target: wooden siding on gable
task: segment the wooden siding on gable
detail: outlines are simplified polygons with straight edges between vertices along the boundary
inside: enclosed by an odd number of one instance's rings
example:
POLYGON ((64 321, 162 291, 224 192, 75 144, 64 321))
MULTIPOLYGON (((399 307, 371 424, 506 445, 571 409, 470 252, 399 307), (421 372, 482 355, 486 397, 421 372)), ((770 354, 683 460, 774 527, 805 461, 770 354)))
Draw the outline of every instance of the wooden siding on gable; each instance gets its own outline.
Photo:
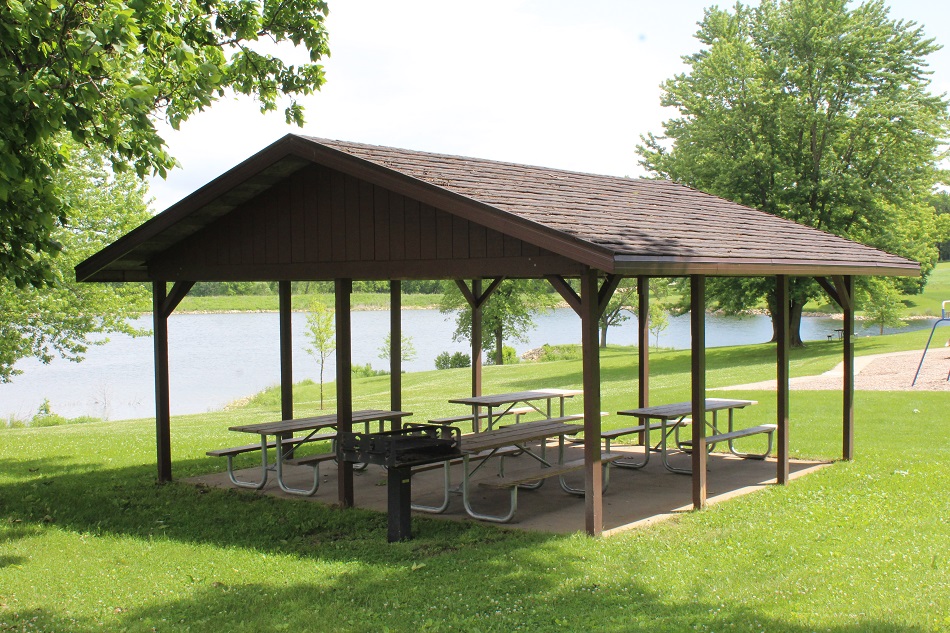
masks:
POLYGON ((570 274, 581 270, 578 264, 533 245, 372 184, 315 164, 299 171, 151 260, 149 267, 153 279, 168 275, 177 278, 190 273, 201 279, 261 279, 278 265, 287 272, 286 278, 313 279, 330 278, 321 265, 333 264, 336 270, 351 270, 354 278, 419 277, 426 263, 443 262, 433 277, 570 274), (339 264, 353 264, 350 268, 339 269, 339 264))

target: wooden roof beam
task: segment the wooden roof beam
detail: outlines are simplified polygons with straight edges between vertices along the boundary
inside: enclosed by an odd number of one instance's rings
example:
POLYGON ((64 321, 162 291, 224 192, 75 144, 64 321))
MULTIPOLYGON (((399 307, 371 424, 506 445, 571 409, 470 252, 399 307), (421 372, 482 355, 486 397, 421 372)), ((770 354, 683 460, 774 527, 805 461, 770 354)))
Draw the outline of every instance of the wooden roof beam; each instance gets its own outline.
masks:
POLYGON ((830 278, 824 277, 815 277, 816 281, 834 302, 835 301, 843 310, 854 309, 854 298, 848 290, 844 276, 834 276, 830 278))
POLYGON ((582 312, 582 302, 580 297, 562 276, 556 275, 549 275, 546 278, 553 287, 562 297, 579 316, 582 312))

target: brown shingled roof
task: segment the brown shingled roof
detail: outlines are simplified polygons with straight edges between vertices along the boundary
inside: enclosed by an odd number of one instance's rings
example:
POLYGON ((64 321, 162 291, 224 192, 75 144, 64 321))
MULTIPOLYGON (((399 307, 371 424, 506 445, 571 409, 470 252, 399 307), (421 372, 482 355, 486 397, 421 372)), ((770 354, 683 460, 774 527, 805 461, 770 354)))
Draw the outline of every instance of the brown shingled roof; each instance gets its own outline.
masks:
POLYGON ((789 271, 819 266, 861 268, 865 274, 919 275, 918 263, 669 181, 616 177, 308 137, 312 141, 445 189, 610 251, 615 257, 615 272, 675 274, 685 272, 767 274, 777 267, 789 267, 789 271))
POLYGON ((624 178, 293 135, 287 135, 83 262, 76 269, 77 279, 93 281, 146 280, 149 261, 309 164, 319 164, 411 198, 575 261, 610 273, 666 276, 689 274, 726 275, 919 275, 918 263, 762 212, 668 181, 624 178))

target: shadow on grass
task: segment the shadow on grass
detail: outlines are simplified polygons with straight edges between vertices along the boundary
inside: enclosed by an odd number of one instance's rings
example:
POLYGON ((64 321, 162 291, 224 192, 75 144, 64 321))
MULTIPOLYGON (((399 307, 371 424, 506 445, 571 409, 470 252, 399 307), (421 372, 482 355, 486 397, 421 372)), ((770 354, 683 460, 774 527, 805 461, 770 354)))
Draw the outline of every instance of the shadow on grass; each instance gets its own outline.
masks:
MULTIPOLYGON (((319 630, 341 631, 510 630, 519 626, 537 630, 575 630, 624 631, 641 629, 677 631, 706 626, 716 629, 732 626, 805 633, 813 626, 798 627, 741 604, 731 605, 714 596, 673 603, 651 583, 631 572, 623 578, 597 578, 585 556, 567 556, 571 537, 508 531, 471 522, 451 522, 414 518, 414 541, 387 545, 385 515, 358 509, 343 511, 323 504, 179 484, 156 485, 152 464, 103 471, 94 464, 47 465, 13 469, 22 474, 21 481, 0 486, 0 517, 7 525, 0 533, 6 539, 37 536, 49 525, 82 534, 130 537, 146 541, 157 539, 210 545, 220 548, 224 557, 234 548, 289 557, 300 566, 292 575, 314 574, 312 582, 280 577, 279 560, 269 569, 255 567, 240 584, 222 584, 208 569, 208 578, 195 578, 173 599, 149 598, 145 605, 104 605, 101 617, 89 620, 74 616, 76 609, 22 611, 0 608, 0 630, 94 631, 209 630, 222 627, 248 631, 319 630), (277 573, 279 581, 269 584, 254 580, 258 573, 277 573)), ((827 629, 836 632, 919 630, 873 620, 827 629)), ((208 470, 208 459, 176 462, 177 476, 187 476, 208 470)), ((616 553, 628 558, 631 570, 643 564, 651 553, 631 549, 616 553)), ((0 567, 29 563, 20 557, 0 557, 0 567)))
MULTIPOLYGON (((400 559, 408 550, 424 557, 453 548, 452 543, 491 542, 508 533, 478 524, 414 519, 416 534, 424 538, 386 548, 386 515, 361 509, 340 510, 333 506, 301 500, 287 500, 235 490, 218 490, 176 482, 162 485, 155 483, 155 468, 151 464, 115 469, 100 469, 97 464, 71 464, 67 470, 45 462, 42 467, 17 466, 17 460, 3 460, 0 468, 20 475, 20 481, 0 486, 0 516, 8 525, 0 539, 20 538, 51 524, 77 532, 97 534, 105 533, 146 539, 156 537, 226 547, 244 547, 272 553, 352 561, 365 559, 367 550, 374 550, 374 562, 400 559), (329 542, 344 544, 331 550, 319 547, 329 542)), ((208 472, 214 464, 205 459, 176 461, 176 477, 181 478, 208 472)))
MULTIPOLYGON (((669 604, 659 592, 645 592, 641 586, 635 603, 624 593, 597 592, 595 587, 579 587, 547 596, 534 602, 527 591, 515 610, 497 609, 492 594, 469 590, 467 601, 481 608, 457 603, 457 592, 435 589, 416 572, 406 569, 382 579, 345 575, 326 580, 284 584, 276 595, 273 586, 253 583, 231 586, 220 583, 202 583, 186 597, 143 607, 128 608, 116 607, 96 621, 73 617, 65 610, 44 609, 26 612, 0 612, 0 629, 7 625, 18 630, 89 632, 106 630, 139 631, 185 631, 208 630, 273 631, 509 631, 516 628, 540 631, 568 631, 595 630, 605 633, 647 630, 652 632, 698 630, 747 630, 804 633, 815 630, 813 626, 798 626, 783 620, 765 617, 751 609, 723 607, 720 602, 699 599, 694 602, 669 604), (565 610, 563 604, 583 601, 582 613, 565 610)), ((924 629, 868 620, 851 625, 820 627, 831 633, 913 633, 924 629)))

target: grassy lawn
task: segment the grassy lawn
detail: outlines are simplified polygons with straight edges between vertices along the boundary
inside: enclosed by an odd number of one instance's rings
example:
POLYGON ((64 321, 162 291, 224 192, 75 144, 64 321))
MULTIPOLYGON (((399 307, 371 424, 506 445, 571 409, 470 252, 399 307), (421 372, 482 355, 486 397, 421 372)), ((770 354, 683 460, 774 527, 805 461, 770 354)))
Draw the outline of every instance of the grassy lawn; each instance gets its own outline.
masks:
MULTIPOLYGON (((300 500, 278 500, 230 490, 206 490, 179 483, 155 486, 153 420, 0 430, 0 631, 588 631, 950 631, 950 428, 946 393, 857 393, 856 458, 795 481, 653 526, 605 539, 520 533, 472 522, 460 523, 414 517, 414 541, 387 545, 385 515, 357 510, 344 511, 300 500)), ((173 418, 172 431, 175 476, 181 477, 223 469, 223 462, 204 457, 205 449, 235 444, 228 425, 276 418, 280 401, 272 390, 237 410, 173 418)), ((840 392, 792 392, 791 447, 795 456, 835 458, 841 453, 840 392)), ((418 420, 459 411, 445 400, 468 391, 467 369, 405 375, 404 407, 418 420)), ((485 392, 581 385, 578 360, 486 368, 485 392)), ((709 350, 709 387, 750 382, 774 377, 774 350, 767 345, 709 350)), ((631 349, 611 348, 603 357, 603 410, 612 411, 636 405, 636 360, 631 349)), ((661 352, 651 358, 653 403, 688 398, 688 352, 661 352)), ((816 374, 840 362, 840 342, 820 342, 793 353, 792 375, 816 374)), ((859 354, 921 348, 927 332, 858 340, 859 354)), ((387 377, 354 380, 357 407, 389 406, 387 377)), ((771 421, 775 395, 767 392, 720 392, 761 401, 742 416, 751 424, 771 421)), ((315 411, 316 385, 297 389, 298 415, 315 411)), ((607 427, 625 424, 615 415, 604 420, 607 427)))
POLYGON ((935 316, 940 316, 941 302, 950 300, 950 262, 943 262, 938 264, 934 271, 932 272, 924 291, 921 295, 913 296, 909 295, 902 297, 909 314, 921 314, 935 316))

